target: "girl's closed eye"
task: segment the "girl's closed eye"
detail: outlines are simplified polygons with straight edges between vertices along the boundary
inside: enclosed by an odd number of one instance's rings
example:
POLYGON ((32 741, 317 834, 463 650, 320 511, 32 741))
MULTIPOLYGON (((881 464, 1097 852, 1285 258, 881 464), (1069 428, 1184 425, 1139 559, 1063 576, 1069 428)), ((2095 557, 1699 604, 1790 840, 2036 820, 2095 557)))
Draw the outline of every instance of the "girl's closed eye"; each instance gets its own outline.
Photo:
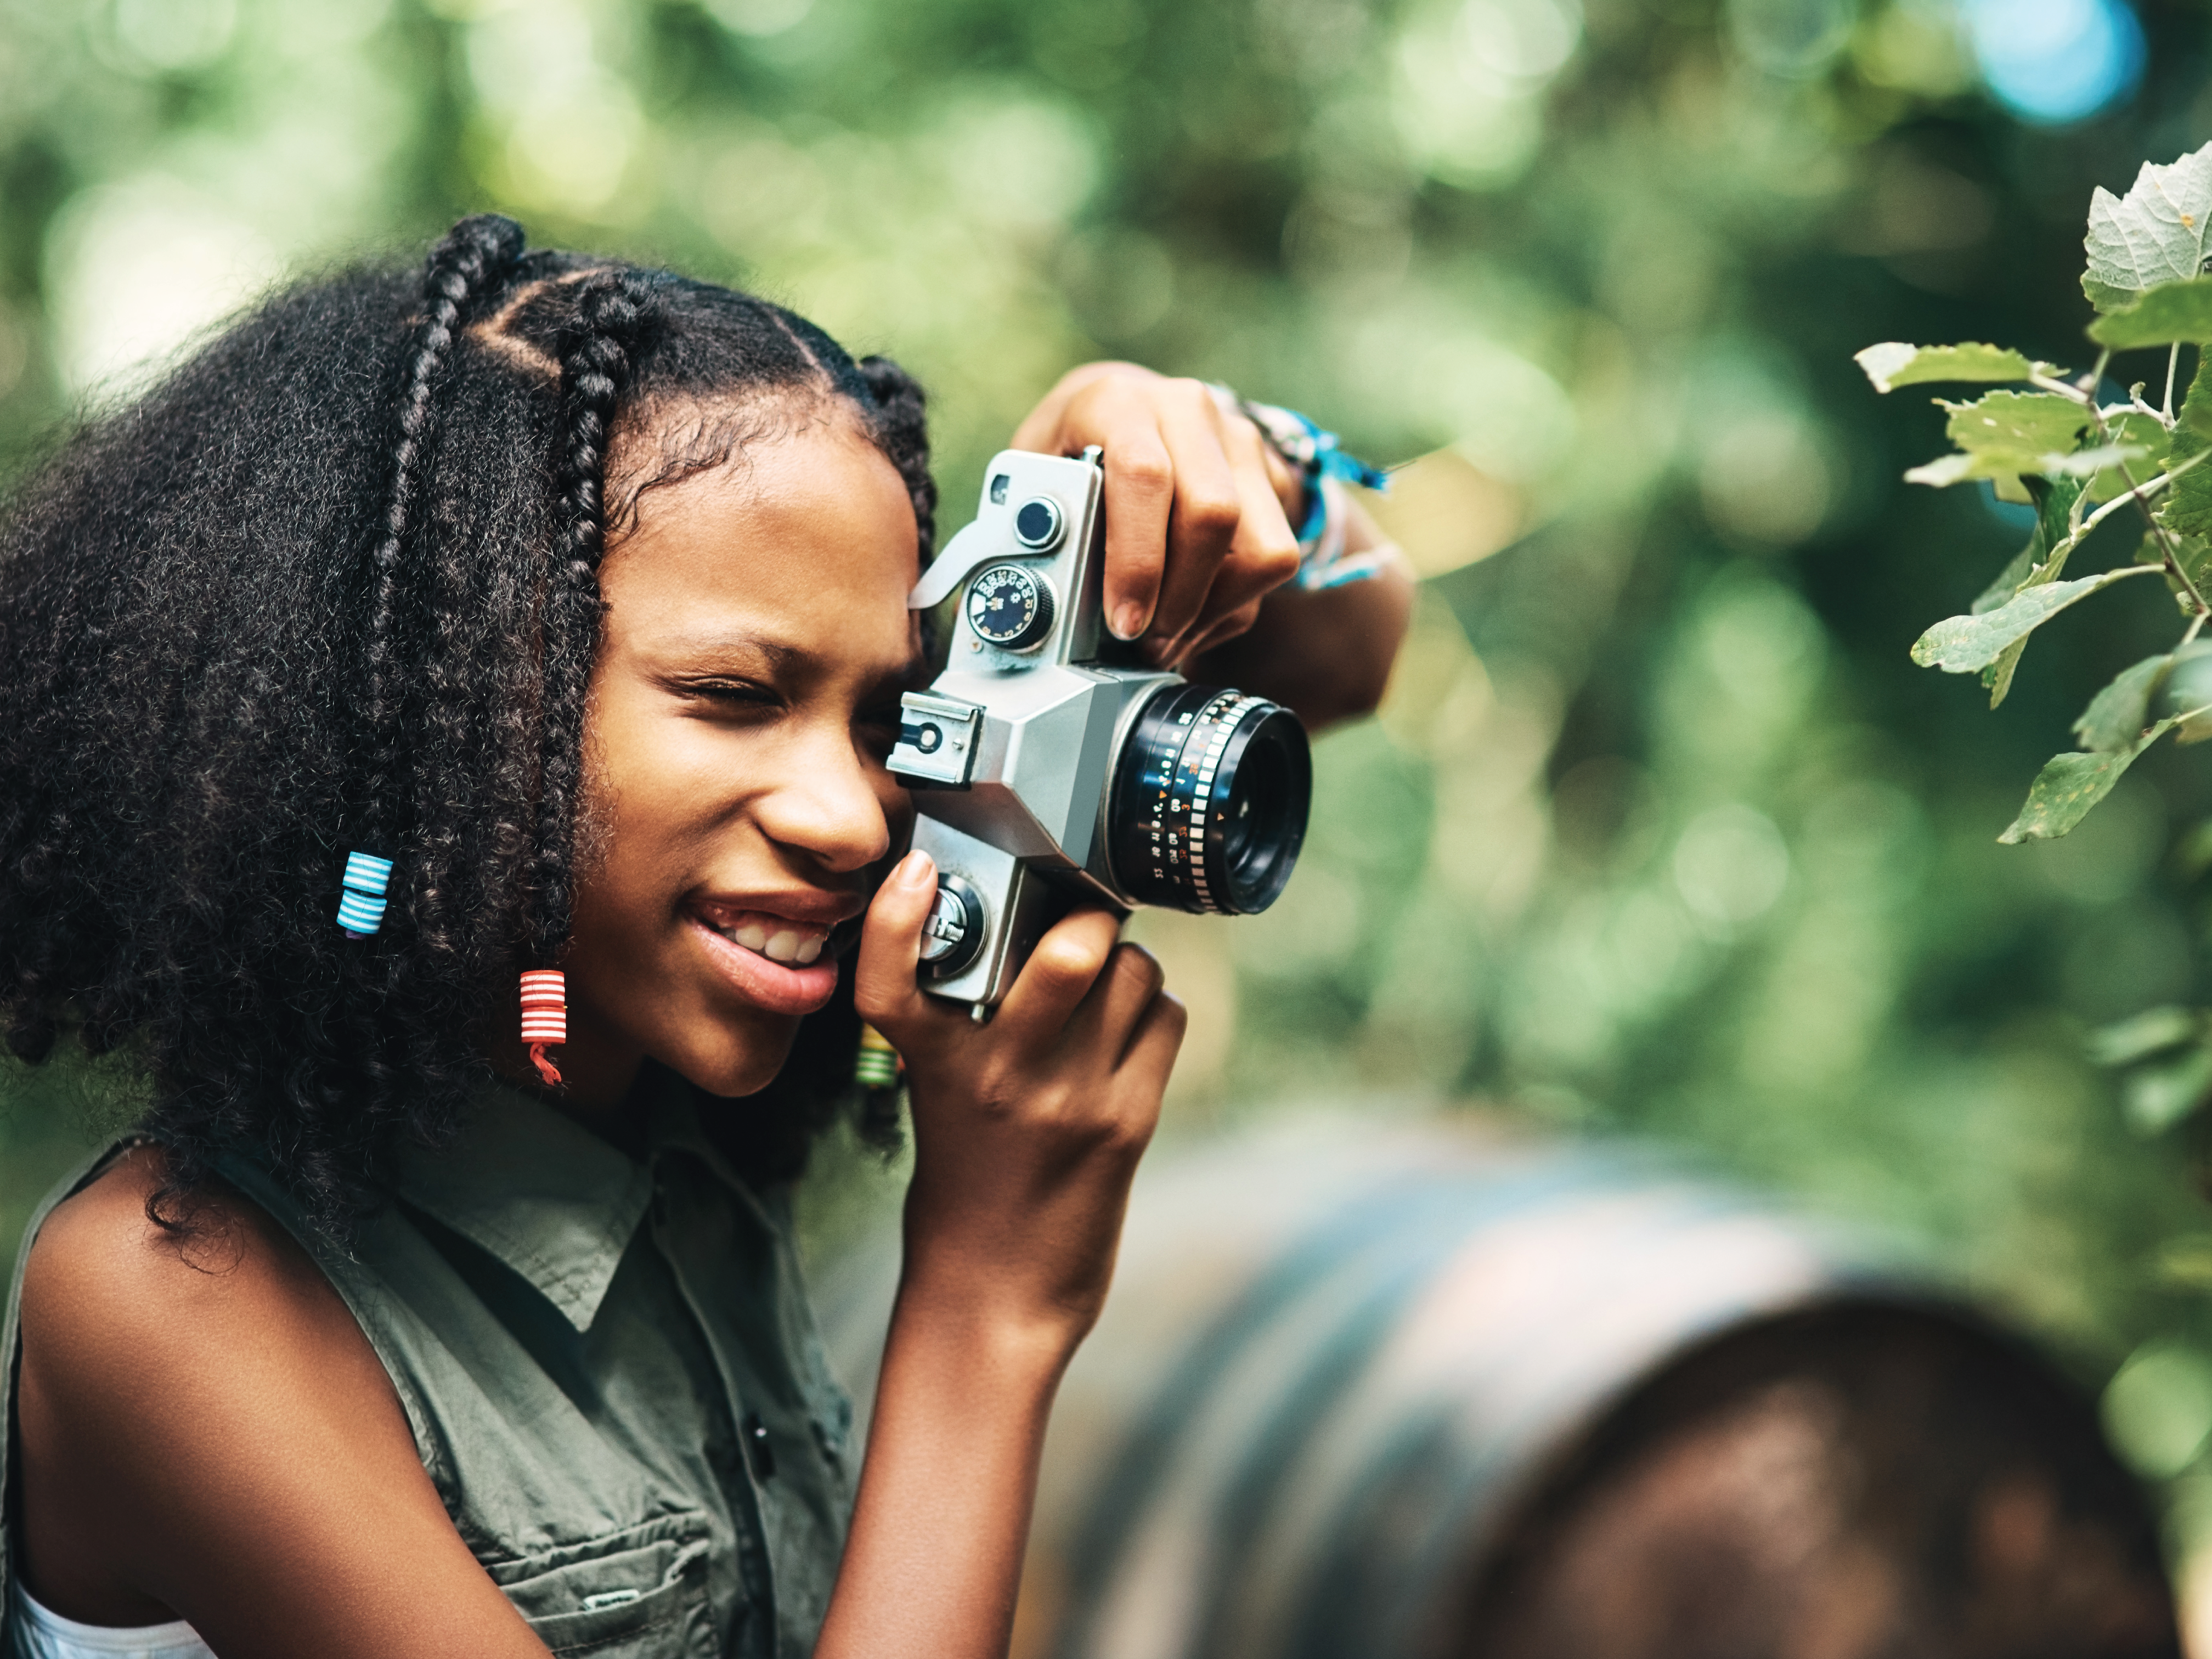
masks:
POLYGON ((898 701, 893 700, 862 709, 855 718, 856 732, 872 754, 880 760, 886 760, 890 751, 896 745, 902 718, 902 706, 898 701))
POLYGON ((734 714, 761 714, 785 708, 787 700, 775 689, 746 680, 718 677, 672 682, 672 688, 678 696, 701 707, 699 711, 710 716, 734 714))

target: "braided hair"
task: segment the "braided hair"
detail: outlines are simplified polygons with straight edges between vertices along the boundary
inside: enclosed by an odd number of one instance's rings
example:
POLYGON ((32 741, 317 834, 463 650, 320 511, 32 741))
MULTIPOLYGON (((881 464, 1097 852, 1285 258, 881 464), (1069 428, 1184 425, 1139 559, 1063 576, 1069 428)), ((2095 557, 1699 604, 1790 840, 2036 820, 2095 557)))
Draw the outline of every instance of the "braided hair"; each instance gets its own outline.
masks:
MULTIPOLYGON (((842 405, 902 475, 928 557, 935 510, 920 388, 884 358, 858 363, 813 325, 757 297, 668 273, 524 246, 512 222, 486 216, 457 224, 416 273, 362 269, 276 294, 173 369, 140 400, 68 432, 0 515, 0 1033, 21 1060, 43 1061, 67 1034, 94 1054, 119 1050, 147 1083, 142 1129, 167 1146, 170 1182, 149 1212, 173 1224, 219 1153, 239 1152, 276 1173, 334 1232, 374 1202, 398 1147, 450 1137, 489 1074, 482 1038, 512 1024, 513 968, 555 963, 567 939, 577 875, 586 698, 600 627, 599 558, 641 491, 720 461, 764 431, 759 410, 842 405), (332 922, 339 864, 352 846, 395 860, 384 927, 350 940, 332 922), (645 454, 611 489, 607 460, 618 434, 645 454)), ((702 1113, 739 1166, 760 1179, 795 1176, 815 1133, 848 1103, 857 1027, 848 975, 829 1006, 804 1021, 781 1075, 743 1112, 702 1113)))

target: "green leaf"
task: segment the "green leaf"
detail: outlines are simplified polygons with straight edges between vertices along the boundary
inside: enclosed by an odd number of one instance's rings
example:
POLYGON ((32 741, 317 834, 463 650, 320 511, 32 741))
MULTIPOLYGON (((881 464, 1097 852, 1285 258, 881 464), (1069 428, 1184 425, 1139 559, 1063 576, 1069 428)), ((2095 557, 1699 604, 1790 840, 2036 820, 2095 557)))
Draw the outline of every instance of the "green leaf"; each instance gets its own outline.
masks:
POLYGON ((2022 479, 2038 511, 2039 521, 2047 546, 2056 550, 2053 560, 2040 579, 2046 580, 2056 578, 2071 549, 2071 511, 2085 489, 2081 481, 2061 477, 2049 478, 2030 476, 2022 479))
POLYGON ((1973 602, 1970 611, 1976 617, 1995 610, 2014 599, 2027 584, 2044 556, 2045 541, 2039 523, 2024 546, 1973 602))
POLYGON ((2076 449, 2080 434, 2094 418, 2089 409, 2075 400, 2052 393, 1992 392, 1971 404, 1953 404, 1938 400, 1950 413, 1946 432, 1960 453, 1942 457, 1905 474, 1908 481, 1941 487, 1974 478, 1993 478, 2012 474, 2044 474, 2063 467, 2064 459, 2076 449))
MULTIPOLYGON (((2160 523, 2178 535, 2212 539, 2212 461, 2179 475, 2166 490, 2157 514, 2160 523)), ((2212 447, 2212 351, 2203 354, 2182 406, 2167 459, 2168 469, 2180 465, 2212 447)))
POLYGON ((2212 277, 2197 276, 2151 288, 2133 303, 2109 313, 2091 324, 2087 332, 2093 341, 2114 350, 2212 340, 2212 277))
POLYGON ((2065 373, 2050 365, 2033 362, 2016 350, 1973 342, 1950 346, 1921 347, 1897 341, 1869 346, 1854 357, 1879 392, 1887 393, 1897 386, 1932 382, 2001 382, 2027 380, 2038 372, 2054 376, 2065 373))
MULTIPOLYGON (((2128 493, 2132 486, 2147 483, 2163 469, 2172 438, 2160 420, 2137 410, 2107 411, 2104 415, 2105 428, 2111 441, 2100 448, 2134 452, 2126 456, 2125 471, 2116 462, 2097 471, 2089 482, 2087 493, 2096 501, 2110 501, 2128 493)), ((2099 451, 2084 451, 2069 458, 2070 476, 2080 462, 2099 451)))
POLYGON ((2190 744, 2212 738, 2212 642, 2199 639, 2179 647, 2173 653, 2173 668, 2157 696, 2156 712, 2178 722, 2177 744, 2190 744))
POLYGON ((2130 1075, 2122 1085, 2123 1109, 2130 1124, 2139 1133, 2154 1136, 2190 1116, 2212 1093, 2212 1048, 2194 1047, 2172 1060, 2145 1066, 2130 1075))
POLYGON ((2081 742, 2092 751, 2114 751, 2133 743, 2150 722, 2149 708, 2173 663, 2171 653, 2162 653, 2145 659, 2123 672, 2094 697, 2072 728, 2081 742))
POLYGON ((1990 665, 2008 647, 2063 610, 2124 576, 2137 574, 2142 568, 2130 566, 2076 580, 2031 586, 2014 599, 1990 611, 1948 618, 1930 627, 1912 647, 1911 659, 1919 665, 1938 667, 1948 672, 1968 672, 1990 665))
POLYGON ((2016 844, 2027 839, 2051 839, 2067 835, 2110 792, 2133 762, 2175 723, 2170 717, 2150 727, 2139 739, 2120 750, 2057 755, 2046 763, 2033 783, 2027 799, 2013 823, 1997 839, 2003 844, 2016 844))
POLYGON ((2191 1009, 2177 1006, 2162 1006, 2141 1012, 2090 1032, 2087 1040, 2088 1056, 2094 1065, 2106 1067, 2130 1065, 2197 1038, 2203 1028, 2199 1016, 2191 1009))
MULTIPOLYGON (((2176 562, 2191 584, 2201 593, 2206 592, 2208 580, 2212 580, 2212 543, 2200 538, 2184 535, 2174 537, 2176 562)), ((2165 554, 2156 538, 2147 538, 2139 556, 2144 562, 2161 562, 2165 554)))
MULTIPOLYGON (((2075 544, 2069 532, 2069 513, 2084 489, 2081 481, 2063 477, 2045 477, 2030 475, 2021 480, 2038 512, 2038 525, 2030 546, 2055 548, 2055 551, 2030 570, 2018 589, 2022 592, 2055 582, 2062 574, 2075 544)), ((1982 683, 1990 690, 1990 707, 1995 710, 2005 700, 2028 641, 2024 635, 2004 649, 1982 672, 1982 683)))
MULTIPOLYGON (((2094 479, 2102 475, 2121 479, 2120 467, 2132 465, 2148 457, 2151 452, 2145 445, 2109 443, 2069 453, 2046 455, 2040 471, 2043 476, 2094 479)), ((2127 487, 2124 480, 2116 493, 2124 493, 2127 487)))
POLYGON ((2100 311, 2109 313, 2160 284, 2193 279, 2204 271, 2212 245, 2212 144, 2163 167, 2145 162, 2124 198, 2100 187, 2094 191, 2084 244, 2087 262, 2083 290, 2100 311))
POLYGON ((1960 482, 2014 475, 2014 469, 1984 465, 1976 455, 1952 453, 1909 470, 1903 475, 1905 481, 1942 489, 1960 482))
MULTIPOLYGON (((1999 391, 1964 404, 1944 404, 1950 415, 1946 433, 1959 448, 1982 457, 2013 455, 2031 462, 2045 455, 2073 452, 2080 434, 2091 423, 2091 413, 2082 403, 2054 393, 1999 391)), ((2024 465, 2014 470, 2024 471, 2041 471, 2036 465, 2024 465)))

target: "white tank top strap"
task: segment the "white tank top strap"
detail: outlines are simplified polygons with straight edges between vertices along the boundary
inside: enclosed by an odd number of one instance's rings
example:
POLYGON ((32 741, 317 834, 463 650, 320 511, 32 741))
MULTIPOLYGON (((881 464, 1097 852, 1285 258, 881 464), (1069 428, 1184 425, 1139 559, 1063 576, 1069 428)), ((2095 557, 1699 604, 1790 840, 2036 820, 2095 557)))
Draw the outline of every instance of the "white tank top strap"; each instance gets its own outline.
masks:
POLYGON ((137 1627, 112 1627, 87 1625, 56 1614, 40 1604, 11 1576, 8 1601, 6 1659, 216 1659, 212 1650, 185 1621, 137 1627))

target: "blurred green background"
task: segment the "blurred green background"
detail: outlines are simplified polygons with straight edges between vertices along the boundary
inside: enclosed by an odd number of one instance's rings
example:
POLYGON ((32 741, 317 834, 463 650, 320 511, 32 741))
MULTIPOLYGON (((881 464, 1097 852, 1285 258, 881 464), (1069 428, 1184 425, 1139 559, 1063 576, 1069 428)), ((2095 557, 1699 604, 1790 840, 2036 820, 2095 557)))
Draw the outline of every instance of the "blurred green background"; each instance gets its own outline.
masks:
MULTIPOLYGON (((459 211, 501 207, 546 241, 613 249, 765 289, 860 349, 895 353, 932 389, 949 529, 965 520, 984 459, 1063 367, 1119 355, 1307 409, 1384 463, 1451 449, 1462 498, 1507 549, 1433 575, 1384 714, 1322 742, 1316 828, 1297 881, 1275 910, 1239 922, 1143 920, 1196 1017, 1170 1106, 1171 1133, 1358 1094, 1385 1111, 1476 1101, 1547 1127, 1652 1135, 1833 1216, 1886 1229, 2050 1338, 2094 1385, 2136 1357, 2111 1414, 2144 1473, 2176 1480, 2178 1539, 2207 1534, 2192 1481, 2212 1420, 2212 1226, 2173 1148, 2135 1139, 2082 1050, 2087 1028, 2153 1004, 2203 997, 2207 904, 2173 845, 2212 805, 2203 750, 2154 752, 2070 840, 2008 849, 1994 839, 2092 691, 2172 630, 2165 599, 2137 583, 2044 629, 2005 708, 1905 659, 1927 623, 1963 609, 2026 534, 1988 495, 1909 489, 1899 473, 1941 450, 1941 417, 1915 392, 1878 400, 1850 357, 1875 340, 1992 339, 2081 366, 2080 239, 2090 192, 2212 138, 2206 6, 2107 0, 0 0, 0 449, 18 466, 54 419, 289 271, 421 246, 459 211), (2004 56, 2057 26, 2105 31, 2106 81, 2059 99, 2004 56)), ((82 1130, 58 1082, 13 1079, 0 1118, 0 1258, 82 1130)))

